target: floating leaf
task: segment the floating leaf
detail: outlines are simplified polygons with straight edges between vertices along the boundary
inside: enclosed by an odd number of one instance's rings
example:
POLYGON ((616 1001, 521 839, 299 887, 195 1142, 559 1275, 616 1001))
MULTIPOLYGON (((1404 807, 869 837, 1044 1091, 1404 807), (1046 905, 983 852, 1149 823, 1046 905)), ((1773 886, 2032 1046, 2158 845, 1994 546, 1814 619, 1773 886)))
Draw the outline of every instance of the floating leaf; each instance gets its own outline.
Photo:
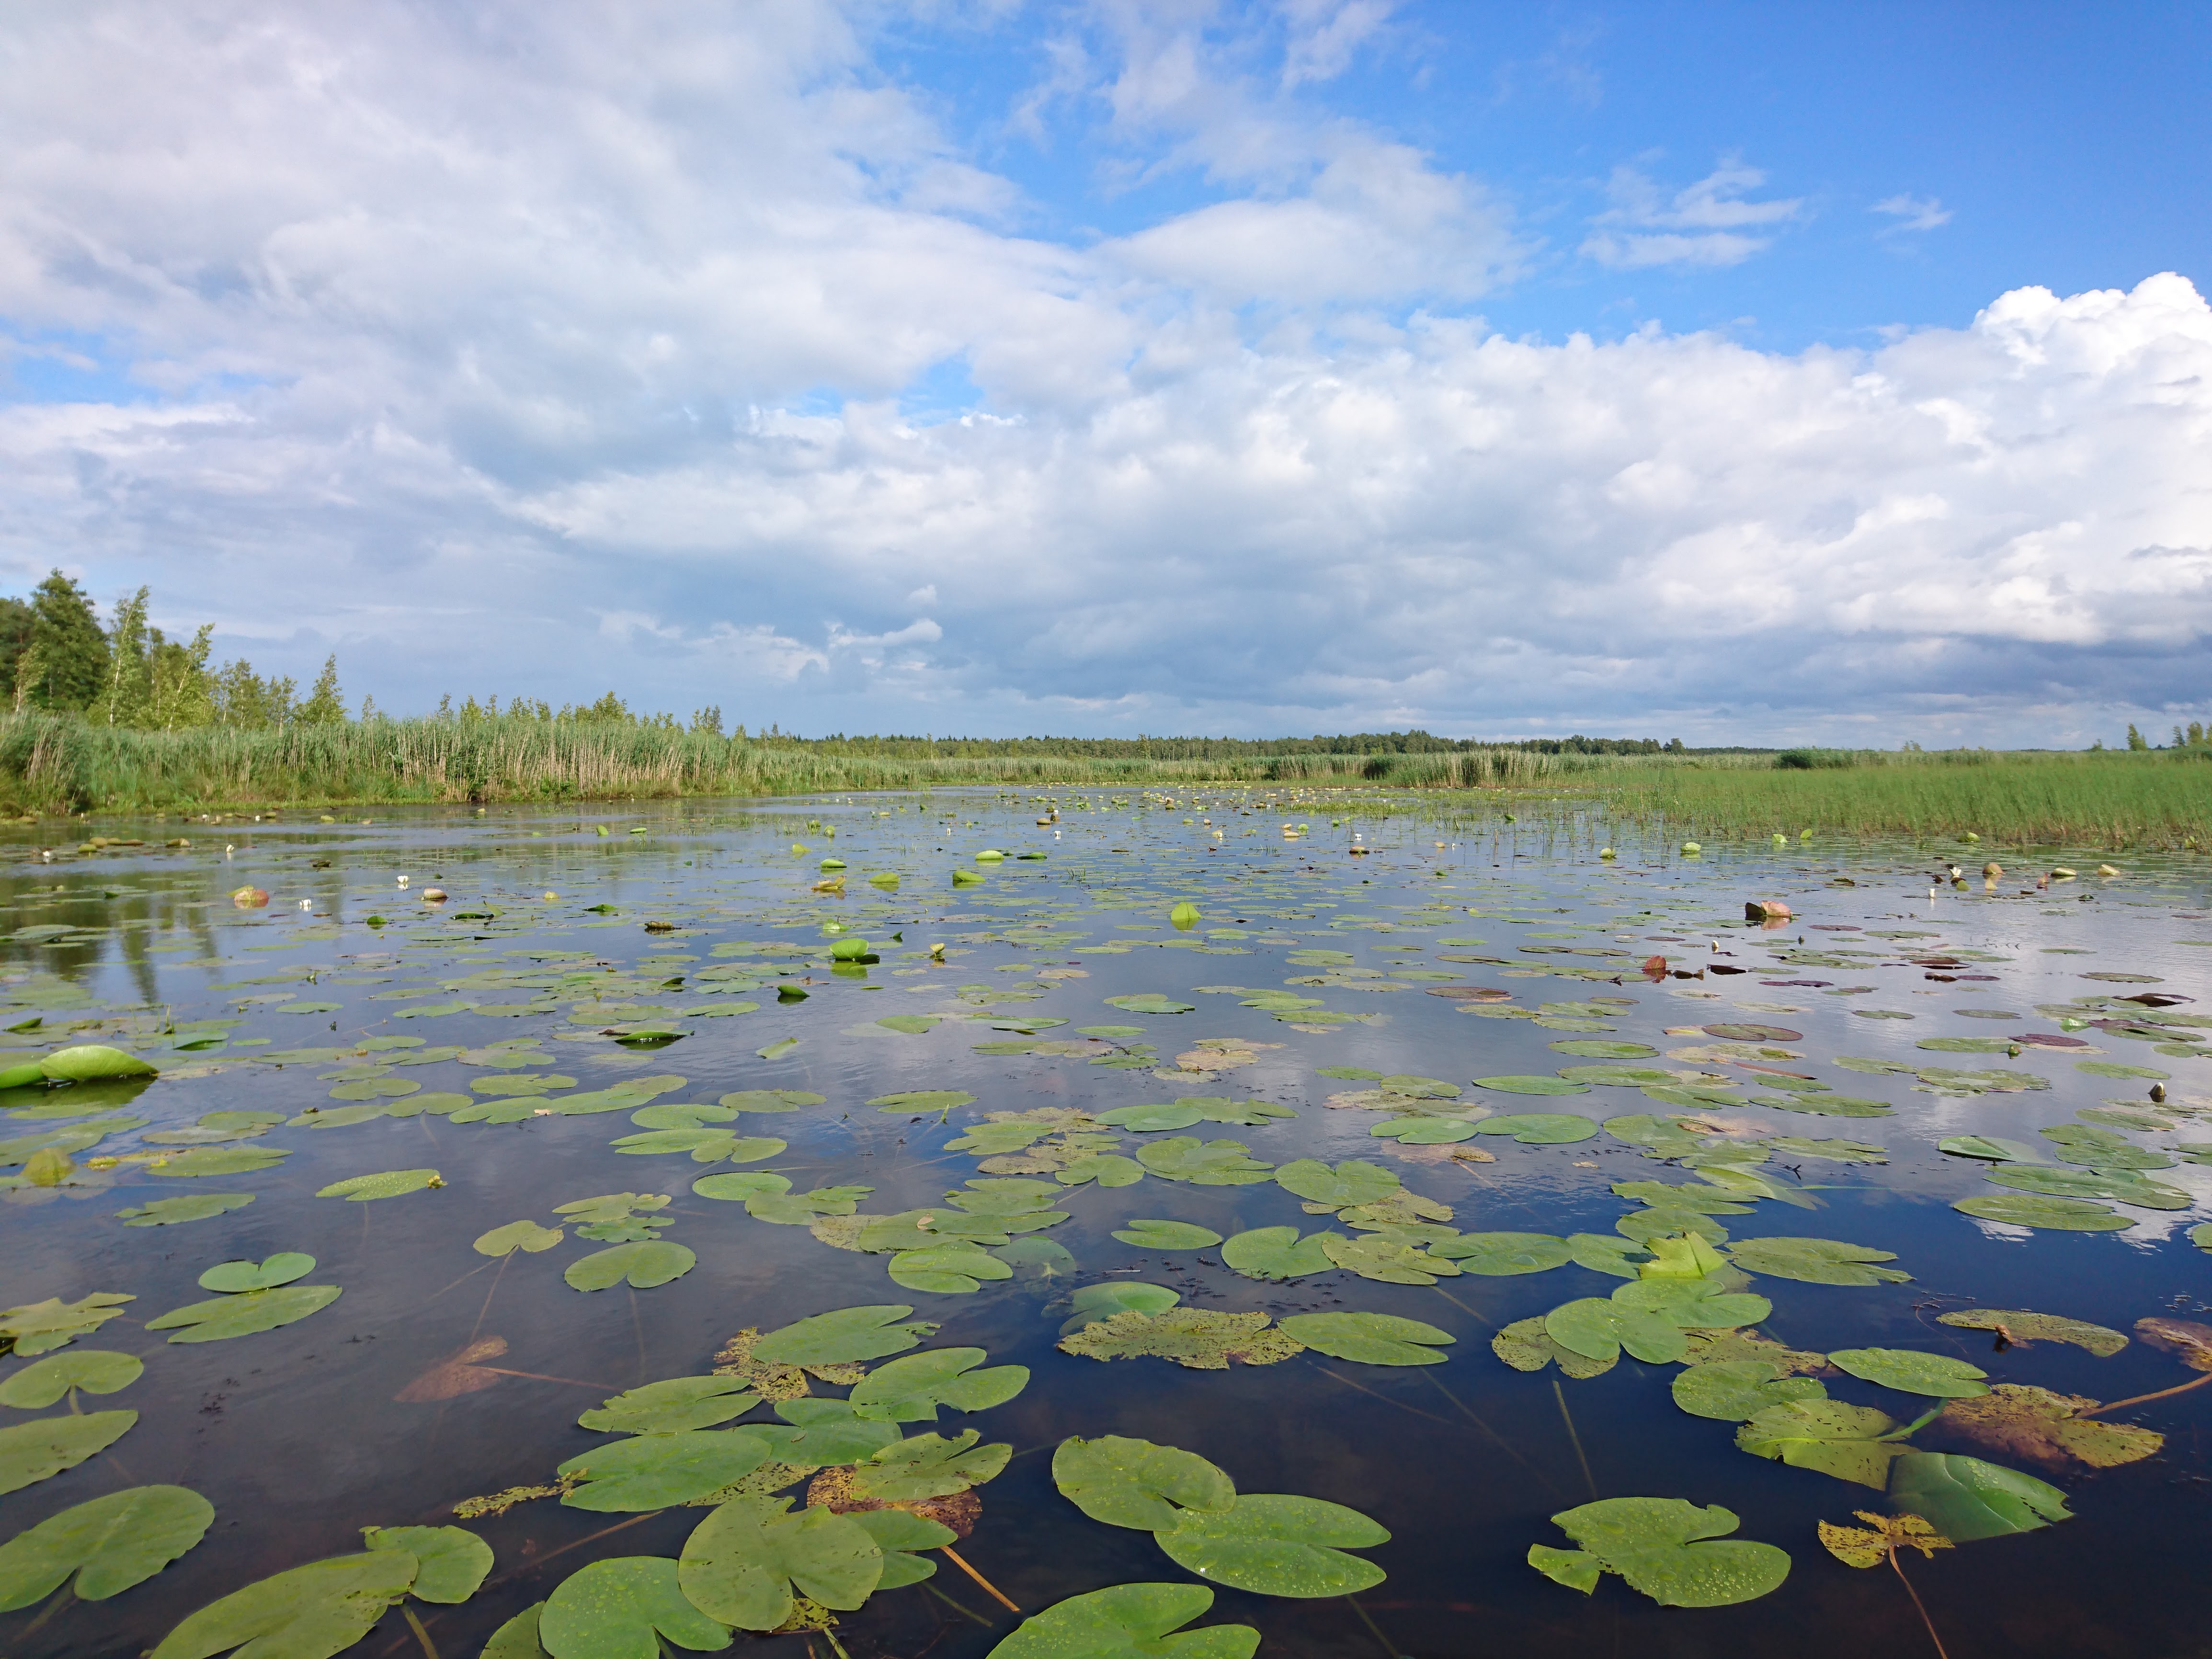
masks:
POLYGON ((339 1286, 290 1285, 281 1288, 252 1291, 188 1305, 146 1322, 147 1330, 175 1330, 179 1333, 168 1339, 171 1343, 194 1343, 231 1339, 276 1328, 306 1318, 337 1299, 343 1291, 339 1286))
POLYGON ((472 1532, 453 1526, 363 1528, 363 1543, 368 1550, 404 1552, 415 1557, 418 1568, 409 1593, 420 1600, 452 1606, 466 1601, 480 1588, 495 1561, 491 1547, 472 1532))
POLYGON ((1760 1360, 1738 1360, 1692 1364, 1676 1375, 1671 1390, 1676 1406, 1691 1415, 1724 1421, 1744 1422, 1768 1407, 1797 1401, 1826 1399, 1826 1387, 1816 1379, 1783 1376, 1778 1367, 1760 1360))
POLYGON ((143 1363, 132 1355, 97 1350, 74 1350, 37 1361, 17 1370, 0 1384, 0 1404, 18 1409, 45 1409, 73 1390, 103 1395, 117 1392, 136 1381, 143 1374, 143 1363))
POLYGON ((978 1291, 982 1282, 1011 1279, 1013 1268, 969 1240, 957 1242, 896 1252, 889 1262, 890 1279, 902 1288, 929 1293, 966 1294, 978 1291))
POLYGON ((1609 1358, 1594 1358, 1563 1346, 1548 1336, 1543 1316, 1512 1322, 1500 1329, 1492 1339, 1492 1350, 1501 1360, 1517 1370, 1534 1373, 1556 1363, 1566 1376, 1581 1381, 1606 1372, 1617 1363, 1618 1351, 1609 1358))
POLYGON ((316 1197, 341 1197, 349 1201, 363 1201, 392 1197, 445 1186, 444 1179, 436 1170, 418 1169, 381 1172, 348 1178, 319 1189, 316 1197))
POLYGON ((731 1630, 694 1607, 680 1589, 678 1563, 662 1557, 623 1557, 593 1561, 563 1580, 544 1604, 538 1624, 538 1639, 551 1659, 659 1659, 659 1638, 690 1651, 718 1651, 731 1645, 731 1630))
POLYGON ((849 1404, 861 1419, 893 1422, 934 1422, 941 1406, 971 1413, 1002 1404, 1021 1392, 1030 1377, 1027 1366, 1006 1365, 975 1370, 988 1355, 982 1348, 966 1347, 928 1351, 894 1359, 873 1370, 848 1396, 849 1404))
POLYGON ((1916 1351, 1881 1348, 1832 1350, 1829 1362, 1850 1375, 1899 1390, 1942 1398, 1972 1398, 1988 1393, 1984 1370, 1953 1357, 1916 1351))
POLYGON ((1401 1183, 1397 1174, 1374 1164, 1352 1159, 1332 1167, 1316 1159, 1300 1159, 1284 1164, 1273 1173, 1275 1183, 1313 1205, 1333 1208, 1375 1203, 1400 1190, 1401 1183))
POLYGON ((167 1178, 195 1178, 253 1173, 273 1167, 289 1154, 287 1149, 262 1146, 241 1147, 198 1147, 173 1155, 149 1166, 149 1174, 167 1178))
POLYGON ((1735 1514, 1718 1505, 1701 1507, 1679 1498, 1620 1498, 1596 1501, 1550 1517, 1581 1547, 1573 1553, 1534 1545, 1528 1562, 1556 1581, 1587 1593, 1595 1588, 1599 1571, 1617 1572, 1634 1589, 1664 1606, 1717 1607, 1751 1601, 1778 1589, 1790 1571, 1788 1553, 1769 1544, 1725 1538, 1741 1524, 1735 1514))
POLYGON ((1969 1309, 1939 1315, 1938 1322, 1959 1328, 1996 1331, 2003 1340, 2003 1346, 2025 1346, 2035 1340, 2052 1340, 2070 1343, 2100 1358, 2112 1357, 2127 1346, 2128 1339, 2124 1334, 2101 1326, 2069 1318, 2022 1310, 1969 1309))
POLYGON ((678 1584, 690 1604, 723 1624, 756 1632, 773 1632, 791 1619, 798 1595, 826 1607, 847 1610, 859 1607, 875 1589, 883 1571, 883 1552, 869 1532, 849 1518, 823 1508, 788 1516, 789 1498, 751 1498, 730 1501, 716 1507, 687 1539, 678 1565, 678 1584))
POLYGON ((886 1508, 852 1513, 850 1518, 872 1537, 883 1553, 882 1574, 876 1587, 884 1590, 918 1583, 934 1575, 935 1563, 915 1553, 954 1543, 960 1535, 951 1527, 904 1510, 886 1508))
POLYGON ((1230 1237, 1223 1245, 1221 1260, 1225 1266, 1247 1277, 1264 1280, 1286 1280, 1327 1271, 1334 1266, 1322 1247, 1323 1234, 1310 1235, 1301 1239, 1297 1227, 1285 1226, 1251 1230, 1230 1237))
POLYGON ((1137 1133, 1151 1133, 1188 1127, 1203 1121, 1205 1115, 1196 1106, 1178 1102, 1126 1107, 1099 1114, 1098 1121, 1137 1133))
POLYGON ((179 1486, 146 1486, 111 1493, 63 1511, 0 1544, 0 1612, 15 1611, 43 1600, 74 1573, 73 1594, 77 1601, 101 1601, 145 1581, 200 1542, 214 1516, 214 1507, 199 1494, 179 1486))
POLYGON ((1634 1059, 1651 1057, 1660 1052, 1648 1045, 1634 1042, 1589 1039, 1576 1039, 1554 1042, 1547 1045, 1553 1051, 1583 1057, 1606 1059, 1634 1059))
POLYGON ((884 1095, 870 1099, 866 1103, 887 1112, 921 1115, 934 1113, 941 1115, 974 1103, 976 1097, 971 1094, 957 1091, 921 1091, 884 1095))
POLYGON ((2079 1415, 2097 1407, 2094 1400, 2055 1393, 2032 1386, 1998 1384, 1981 1398, 1954 1401, 1943 1409, 1941 1424, 1991 1450, 2058 1471, 2075 1467, 2111 1468, 2150 1457, 2163 1449, 2165 1436, 2130 1425, 2107 1423, 2079 1415))
POLYGON ((1960 1544, 2034 1529, 2072 1517, 2063 1492, 2034 1477, 1963 1455, 1906 1451, 1898 1458, 1889 1482, 1889 1498, 1900 1508, 1925 1517, 1940 1534, 1960 1544))
POLYGON ((246 1648, 245 1659, 326 1659, 361 1639, 412 1584, 419 1565, 410 1552, 386 1550, 325 1559, 279 1573, 228 1595, 185 1619, 153 1650, 149 1659, 206 1659, 236 1648, 246 1648))
POLYGON ((62 1048, 39 1061, 40 1071, 50 1080, 74 1083, 85 1083, 112 1079, 156 1076, 158 1068, 142 1058, 106 1045, 88 1044, 62 1048))
POLYGON ((1821 1520, 1816 1528, 1822 1545, 1843 1564, 1864 1570, 1886 1564, 1895 1551, 1911 1547, 1920 1551, 1924 1559, 1932 1559, 1935 1550, 1954 1547, 1951 1540, 1938 1534, 1923 1518, 1915 1515, 1884 1516, 1861 1510, 1853 1512, 1872 1529, 1841 1527, 1821 1520))
POLYGON ((1090 1440, 1072 1437, 1057 1447, 1051 1472, 1058 1490, 1091 1518, 1109 1524, 1156 1532, 1176 1527, 1188 1511, 1225 1514, 1237 1501, 1234 1483, 1224 1471, 1195 1453, 1136 1438, 1109 1436, 1090 1440))
POLYGON ((1179 1001, 1170 997, 1158 993, 1146 993, 1107 998, 1106 1005, 1133 1013, 1156 1015, 1187 1013, 1194 1010, 1194 1006, 1179 1001))
POLYGON ((1895 1254, 1834 1240, 1792 1237, 1773 1237, 1739 1241, 1730 1246, 1729 1255, 1735 1266, 1749 1273, 1809 1283, 1841 1285, 1858 1285, 1910 1282, 1911 1274, 1875 1264, 1895 1261, 1895 1254))
POLYGON ((1895 1422, 1881 1411, 1826 1399, 1804 1399, 1762 1408, 1739 1428, 1735 1444, 1747 1452, 1881 1490, 1887 1482, 1889 1462, 1909 1449, 1900 1442, 1881 1438, 1895 1430, 1895 1422))
POLYGON ((1524 1145, 1567 1144, 1593 1138, 1599 1126, 1589 1118, 1570 1114, 1519 1114, 1492 1117, 1475 1125, 1475 1133, 1486 1135, 1504 1134, 1524 1145))
POLYGON ((1180 1293, 1164 1286, 1124 1281, 1111 1281, 1080 1287, 1071 1297, 1072 1315, 1060 1328, 1057 1334, 1063 1336, 1122 1312, 1156 1313, 1177 1305, 1181 1300, 1180 1293))
POLYGON ((581 1258, 569 1265, 563 1273, 564 1281, 580 1292, 605 1290, 626 1281, 634 1288, 648 1289, 666 1284, 690 1271, 697 1261, 695 1253, 684 1246, 658 1239, 622 1243, 581 1258))
POLYGON ((201 1288, 231 1293, 270 1289, 293 1282, 314 1269, 316 1258, 299 1252, 279 1252, 259 1263, 244 1260, 222 1263, 202 1273, 198 1281, 201 1288))
POLYGON ((1437 1350, 1456 1340, 1449 1333, 1415 1320, 1369 1312, 1302 1314, 1284 1318, 1280 1328, 1307 1347, 1343 1360, 1370 1364, 1407 1366, 1443 1363, 1449 1357, 1437 1350))
POLYGON ((1223 1513, 1187 1510, 1174 1528, 1155 1533, 1156 1541, 1177 1564, 1213 1583, 1266 1595, 1308 1599, 1352 1594, 1383 1581, 1383 1570, 1343 1551, 1389 1542, 1390 1533, 1357 1510, 1310 1498, 1276 1494, 1243 1494, 1223 1513))
POLYGON ((1681 1358, 1687 1350, 1683 1329, 1664 1316, 1601 1298, 1579 1298, 1552 1310, 1543 1319, 1545 1333, 1554 1343, 1589 1359, 1612 1363, 1623 1349, 1645 1364, 1669 1364, 1681 1358))
POLYGON ((209 1218, 245 1206, 253 1201, 253 1194, 204 1194, 156 1200, 115 1212, 128 1226, 144 1227, 179 1224, 209 1218))
POLYGON ((932 1433, 912 1437, 884 1448, 852 1468, 851 1490, 857 1498, 905 1502, 951 1495, 990 1480, 1001 1472, 1012 1455, 1010 1443, 977 1444, 979 1432, 969 1429, 951 1437, 932 1433))
POLYGON ((743 1415, 759 1403, 759 1395, 748 1391, 744 1380, 726 1375, 670 1378, 629 1389, 580 1414, 579 1425, 604 1432, 635 1435, 677 1432, 708 1429, 743 1415))
POLYGON ((105 1449, 137 1423, 138 1413, 134 1411, 112 1411, 82 1414, 70 1413, 0 1428, 0 1494, 15 1491, 73 1468, 105 1449))
POLYGON ((1064 1352, 1102 1360, 1152 1356, 1170 1358, 1188 1368, 1225 1370, 1232 1358, 1246 1364, 1272 1364, 1301 1352, 1304 1346, 1272 1325, 1267 1313, 1229 1313, 1177 1307, 1152 1314, 1133 1311, 1121 1313, 1061 1338, 1057 1345, 1064 1352))
POLYGON ((1320 1236, 1321 1249, 1334 1265, 1377 1282, 1430 1285, 1439 1277, 1456 1276, 1461 1271, 1456 1263, 1444 1258, 1430 1255, 1401 1239, 1374 1236, 1347 1238, 1329 1232, 1320 1236))
POLYGON ((1177 1583, 1129 1583, 1070 1598, 1030 1619, 992 1650, 987 1659, 1250 1659, 1261 1640, 1258 1630, 1242 1625, 1225 1625, 1171 1634, 1211 1608, 1214 1592, 1201 1586, 1177 1583))
POLYGON ((1528 1095, 1565 1095, 1589 1092, 1589 1084, 1553 1076, 1529 1075, 1504 1075, 1472 1079, 1474 1086, 1502 1092, 1528 1095))
POLYGON ((787 1193, 791 1183, 787 1177, 769 1172, 739 1172, 705 1176, 694 1182, 690 1189, 696 1195, 726 1201, 747 1202, 757 1197, 787 1193))
POLYGON ((1610 1297, 1614 1305, 1651 1314, 1685 1329, 1728 1329, 1756 1323, 1771 1315, 1771 1304, 1765 1297, 1748 1293, 1727 1291, 1723 1278, 1644 1277, 1616 1288, 1610 1297))
POLYGON ((478 1237, 471 1246, 477 1253, 492 1257, 506 1256, 517 1250, 537 1254, 562 1243, 565 1234, 562 1228, 548 1228, 526 1218, 495 1228, 478 1237))
POLYGON ((1249 1185, 1269 1179, 1274 1166, 1253 1159, 1243 1144, 1224 1139, 1201 1143, 1193 1137, 1176 1137, 1144 1146, 1137 1156, 1147 1172, 1163 1178, 1202 1185, 1249 1185))
POLYGON ((583 1482, 562 1498, 566 1506, 598 1511, 646 1510, 690 1502, 722 1489, 766 1462, 772 1448, 761 1435, 740 1430, 645 1434, 599 1446, 559 1464, 556 1473, 583 1482))
POLYGON ((1971 1216, 2008 1224, 2064 1231, 2121 1231, 2136 1224, 2133 1219, 2118 1214, 2104 1206, 2075 1199, 2020 1194, 1978 1195, 1954 1201, 1952 1207, 1971 1216))
MULTIPOLYGON (((1551 1270, 1573 1259, 1573 1250, 1567 1241, 1551 1235, 1518 1232, 1485 1232, 1462 1235, 1450 1242, 1448 1254, 1466 1272, 1485 1276, 1509 1276, 1551 1270)), ((1443 1247, 1431 1245, 1432 1254, 1445 1254, 1443 1247)))
POLYGON ((1950 1155, 1994 1162, 2041 1162, 2041 1151, 2032 1145, 2000 1137, 1976 1135, 1943 1137, 1938 1143, 1939 1151, 1950 1155))
POLYGON ((1188 1223, 1159 1219, 1132 1219, 1110 1235, 1119 1241, 1136 1246, 1166 1250, 1185 1250, 1208 1248, 1223 1243, 1222 1236, 1207 1228, 1188 1223))
POLYGON ((910 1350, 938 1328, 926 1321, 902 1323, 915 1310, 901 1304, 851 1307, 805 1318, 756 1339, 751 1346, 752 1359, 769 1364, 812 1367, 878 1358, 910 1350))

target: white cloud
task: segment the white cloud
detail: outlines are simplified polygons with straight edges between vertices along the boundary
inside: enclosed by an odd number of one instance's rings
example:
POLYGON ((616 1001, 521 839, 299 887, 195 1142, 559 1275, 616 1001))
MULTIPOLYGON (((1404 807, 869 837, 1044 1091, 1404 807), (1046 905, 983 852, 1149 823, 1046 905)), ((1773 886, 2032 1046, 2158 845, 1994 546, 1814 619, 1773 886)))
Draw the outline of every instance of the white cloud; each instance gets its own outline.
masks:
POLYGON ((1343 74, 1350 66, 1358 49, 1381 29, 1396 7, 1396 0, 1285 0, 1284 11, 1291 30, 1279 83, 1285 92, 1304 83, 1328 82, 1343 74))
POLYGON ((1935 229, 1950 222, 1954 216, 1936 198, 1918 198, 1902 192, 1871 204, 1869 212, 1891 216, 1893 222, 1876 233, 1885 236, 1935 229))
POLYGON ((1634 166, 1616 167, 1606 187, 1613 205, 1591 220, 1594 228, 1580 249, 1584 255, 1613 268, 1635 269, 1673 264, 1711 267, 1734 265, 1769 246, 1773 237, 1753 231, 1778 228, 1800 216, 1803 198, 1748 200, 1744 193, 1765 185, 1766 174, 1732 159, 1723 161, 1706 177, 1667 196, 1650 176, 1634 166))
MULTIPOLYGON (((150 581, 167 616, 206 615, 265 666, 305 677, 335 647, 351 689, 405 708, 467 686, 570 702, 613 683, 630 702, 818 729, 1354 729, 1393 721, 1488 733, 1566 726, 1699 735, 2070 740, 2085 712, 2197 701, 2212 611, 2212 499, 2195 485, 2212 423, 2212 308, 2178 275, 2065 298, 2030 288, 1999 296, 1967 327, 1901 333, 1877 349, 1763 353, 1708 335, 1511 340, 1473 319, 1364 309, 1399 295, 1481 294, 1525 256, 1479 185, 1358 127, 1305 121, 1241 94, 1160 24, 1127 97, 1228 198, 1085 248, 1020 236, 990 217, 1004 194, 881 76, 836 9, 799 3, 731 14, 547 10, 232 10, 33 8, 0 23, 19 72, 0 110, 0 313, 22 338, 95 342, 149 388, 141 403, 19 404, 0 410, 0 568, 22 583, 63 562, 102 596, 150 581), (950 358, 965 362, 992 419, 908 421, 896 397, 950 358)), ((1735 163, 1680 190, 1620 174, 1602 234, 1622 264, 1739 258, 1803 214, 1735 163)))

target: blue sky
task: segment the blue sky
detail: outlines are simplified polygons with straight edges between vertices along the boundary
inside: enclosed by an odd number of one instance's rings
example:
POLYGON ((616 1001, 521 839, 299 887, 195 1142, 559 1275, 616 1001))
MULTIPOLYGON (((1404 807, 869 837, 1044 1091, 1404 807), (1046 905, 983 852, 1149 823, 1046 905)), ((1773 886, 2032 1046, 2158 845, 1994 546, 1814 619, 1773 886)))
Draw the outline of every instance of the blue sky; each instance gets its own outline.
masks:
POLYGON ((785 1, 660 8, 186 5, 24 9, 3 18, 0 237, 0 574, 20 591, 58 563, 105 601, 144 581, 173 630, 214 621, 220 650, 305 678, 335 649, 348 690, 404 712, 466 693, 584 700, 611 685, 636 703, 804 731, 1301 732, 1417 724, 1463 736, 1596 731, 1699 740, 2074 744, 2207 713, 2201 665, 2212 615, 2212 356, 2204 99, 2212 13, 2177 7, 1462 6, 1358 0, 869 5, 785 1))

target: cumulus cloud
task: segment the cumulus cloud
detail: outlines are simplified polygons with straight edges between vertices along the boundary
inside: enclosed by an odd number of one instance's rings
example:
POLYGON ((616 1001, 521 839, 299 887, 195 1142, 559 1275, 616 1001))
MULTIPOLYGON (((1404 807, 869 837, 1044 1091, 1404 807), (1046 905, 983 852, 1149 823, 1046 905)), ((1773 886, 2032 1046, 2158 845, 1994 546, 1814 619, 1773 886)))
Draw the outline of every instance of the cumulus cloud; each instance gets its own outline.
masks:
POLYGON ((1731 158, 1722 161, 1710 174, 1668 195, 1644 171, 1629 165, 1615 168, 1606 189, 1613 205, 1591 220, 1593 229, 1580 250, 1585 256, 1613 268, 1635 269, 1668 265, 1723 267, 1738 264, 1771 245, 1773 230, 1799 217, 1802 198, 1750 200, 1744 194, 1765 184, 1765 173, 1731 158))
MULTIPOLYGON (((17 83, 0 109, 0 313, 20 346, 78 352, 134 390, 0 408, 0 567, 24 583, 60 562, 105 596, 144 581, 295 674, 337 648, 350 687, 404 708, 472 688, 571 700, 611 683, 633 702, 808 728, 1306 731, 1414 722, 1460 732, 1595 726, 1665 735, 2083 740, 2119 711, 2194 702, 2212 615, 2212 499, 2194 483, 2212 427, 2212 307, 2178 275, 2070 296, 2019 289, 1961 327, 1905 332, 1875 349, 1765 353, 1709 334, 1510 339, 1443 303, 1504 280, 1516 233, 1479 186, 1370 131, 1262 109, 1157 29, 1127 106, 1206 149, 1221 199, 1083 246, 1023 234, 997 217, 1009 196, 872 64, 842 12, 797 1, 720 10, 422 9, 34 9, 9 17, 17 83), (988 405, 969 419, 910 416, 900 393, 957 358, 988 405)), ((1623 264, 1716 260, 1801 216, 1732 162, 1682 190, 1620 179, 1603 233, 1623 264)))

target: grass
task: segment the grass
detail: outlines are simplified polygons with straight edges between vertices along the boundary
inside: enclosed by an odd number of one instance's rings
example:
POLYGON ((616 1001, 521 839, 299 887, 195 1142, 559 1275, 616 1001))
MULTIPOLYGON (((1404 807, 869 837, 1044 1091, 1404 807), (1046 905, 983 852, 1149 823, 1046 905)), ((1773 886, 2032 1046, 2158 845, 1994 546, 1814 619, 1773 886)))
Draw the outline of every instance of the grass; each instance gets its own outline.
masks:
POLYGON ((738 739, 655 726, 497 718, 153 732, 94 726, 70 715, 0 714, 0 805, 20 815, 207 811, 258 807, 762 796, 983 785, 1035 789, 1172 790, 1217 785, 1433 792, 1510 807, 1592 802, 1616 818, 1643 815, 1706 840, 1802 830, 1936 836, 1975 832, 1995 842, 2131 848, 2212 845, 2212 749, 2130 752, 1790 750, 1786 753, 1606 756, 1484 749, 1439 754, 1295 754, 1172 759, 1037 753, 865 752, 866 740, 738 739))

